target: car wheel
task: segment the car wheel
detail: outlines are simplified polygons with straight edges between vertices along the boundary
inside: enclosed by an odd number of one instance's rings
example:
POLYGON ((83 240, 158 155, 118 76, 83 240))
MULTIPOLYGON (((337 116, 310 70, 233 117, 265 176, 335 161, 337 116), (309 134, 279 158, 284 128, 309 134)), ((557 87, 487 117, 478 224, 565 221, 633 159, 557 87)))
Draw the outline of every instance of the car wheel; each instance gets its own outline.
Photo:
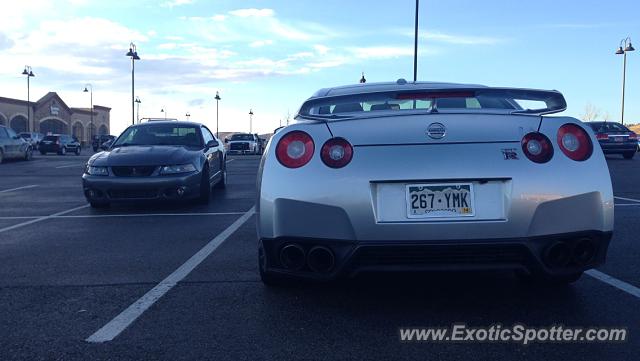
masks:
MULTIPOLYGON (((226 165, 223 165, 222 177, 215 186, 215 188, 219 189, 223 189, 226 188, 227 184, 227 172, 226 165)), ((225 160, 223 160, 223 164, 224 164, 225 160)))
POLYGON ((59 151, 58 154, 60 155, 64 155, 62 156, 66 155, 66 147, 63 146, 59 151))
POLYGON ((4 158, 2 150, 0 148, 0 164, 3 163, 4 158))
POLYGON ((623 157, 626 159, 632 159, 635 155, 636 152, 625 152, 624 154, 623 152, 623 157))
POLYGON ((210 200, 211 188, 211 186, 209 180, 209 169, 210 168, 206 167, 203 170, 202 175, 202 179, 200 185, 200 195, 197 201, 201 204, 208 204, 210 200))
POLYGON ((269 287, 280 288, 288 288, 297 286, 301 285, 301 282, 295 279, 283 275, 271 273, 266 271, 266 259, 264 249, 261 241, 258 252, 259 273, 261 280, 265 286, 269 287))
POLYGON ((106 202, 99 202, 91 201, 89 202, 91 207, 94 208, 98 209, 102 208, 106 208, 110 206, 110 203, 106 202))
POLYGON ((81 148, 79 147, 77 147, 75 153, 76 156, 79 156, 81 153, 81 148))
POLYGON ((24 159, 26 161, 27 161, 31 160, 33 156, 33 149, 30 147, 29 146, 25 152, 24 159))

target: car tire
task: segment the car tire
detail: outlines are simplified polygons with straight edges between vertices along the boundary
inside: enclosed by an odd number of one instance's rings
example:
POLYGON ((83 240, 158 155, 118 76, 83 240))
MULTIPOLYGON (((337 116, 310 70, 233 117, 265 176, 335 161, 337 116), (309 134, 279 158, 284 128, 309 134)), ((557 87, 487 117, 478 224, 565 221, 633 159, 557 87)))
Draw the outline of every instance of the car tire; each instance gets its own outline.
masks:
POLYGON ((81 153, 81 148, 79 147, 77 147, 75 153, 76 156, 79 156, 81 153))
POLYGON ((218 181, 214 187, 217 189, 225 189, 227 185, 227 177, 226 160, 223 159, 223 164, 222 168, 223 168, 222 172, 222 176, 220 180, 218 181))
POLYGON ((265 286, 273 288, 290 288, 299 286, 303 283, 298 280, 284 275, 276 274, 266 271, 266 260, 264 254, 264 249, 261 242, 260 242, 258 258, 259 273, 262 282, 265 286))
POLYGON ((3 152, 0 148, 0 164, 2 164, 4 160, 4 157, 3 152))
POLYGON ((635 151, 633 152, 627 152, 623 153, 624 160, 625 159, 629 159, 629 160, 633 158, 634 157, 636 152, 635 151))
POLYGON ((203 204, 208 204, 210 200, 211 190, 211 186, 209 182, 209 169, 210 168, 206 167, 203 170, 202 175, 202 179, 200 185, 200 194, 198 199, 198 203, 203 204))
POLYGON ((104 208, 108 208, 110 205, 110 203, 106 202, 101 202, 89 201, 91 208, 99 209, 104 208))
POLYGON ((58 155, 62 155, 62 156, 66 155, 66 147, 63 146, 60 150, 59 149, 58 155))
POLYGON ((30 147, 29 146, 25 152, 24 159, 26 161, 30 161, 32 159, 33 155, 33 149, 30 147))

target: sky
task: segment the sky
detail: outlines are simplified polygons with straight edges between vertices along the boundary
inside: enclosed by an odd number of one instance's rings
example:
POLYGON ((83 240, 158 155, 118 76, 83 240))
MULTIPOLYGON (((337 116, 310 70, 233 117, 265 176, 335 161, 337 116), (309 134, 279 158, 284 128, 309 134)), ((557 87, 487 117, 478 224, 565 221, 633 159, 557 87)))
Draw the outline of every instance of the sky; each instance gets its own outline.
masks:
MULTIPOLYGON (((140 117, 164 117, 163 108, 169 118, 196 120, 216 129, 216 91, 220 92, 220 131, 249 131, 249 110, 253 110, 253 132, 267 133, 294 117, 301 103, 320 88, 357 83, 363 71, 368 82, 392 81, 413 78, 413 35, 415 0, 376 1, 316 0, 231 0, 49 0, 1 1, 0 6, 0 96, 26 99, 26 79, 20 72, 29 64, 37 77, 31 79, 31 99, 36 100, 50 91, 56 91, 71 107, 90 107, 89 95, 82 92, 86 83, 92 84, 94 104, 111 107, 111 133, 118 134, 131 123, 131 60, 125 55, 131 42, 135 43, 141 60, 135 63, 136 95, 141 98, 140 117)), ((569 105, 565 115, 580 117, 589 103, 616 122, 620 120, 623 56, 614 54, 621 40, 629 36, 640 41, 640 2, 619 0, 601 1, 422 0, 420 4, 418 80, 482 84, 493 86, 557 89, 564 94, 569 105)), ((625 123, 640 123, 640 42, 637 51, 628 53, 625 123)))

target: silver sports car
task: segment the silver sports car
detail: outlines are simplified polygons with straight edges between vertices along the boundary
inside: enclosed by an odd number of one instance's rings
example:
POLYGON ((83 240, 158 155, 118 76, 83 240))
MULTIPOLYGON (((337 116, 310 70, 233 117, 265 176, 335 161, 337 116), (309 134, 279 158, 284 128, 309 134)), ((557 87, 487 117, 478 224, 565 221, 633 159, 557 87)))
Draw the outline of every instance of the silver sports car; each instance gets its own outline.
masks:
POLYGON ((408 83, 401 79, 394 83, 362 84, 320 90, 302 105, 294 123, 275 134, 264 154, 258 177, 258 207, 259 265, 263 283, 281 285, 297 279, 328 280, 370 271, 404 271, 482 269, 508 269, 526 277, 561 283, 574 282, 587 270, 604 262, 614 223, 614 203, 609 171, 598 142, 579 120, 568 117, 549 117, 544 115, 564 111, 567 103, 560 92, 444 83, 408 83))

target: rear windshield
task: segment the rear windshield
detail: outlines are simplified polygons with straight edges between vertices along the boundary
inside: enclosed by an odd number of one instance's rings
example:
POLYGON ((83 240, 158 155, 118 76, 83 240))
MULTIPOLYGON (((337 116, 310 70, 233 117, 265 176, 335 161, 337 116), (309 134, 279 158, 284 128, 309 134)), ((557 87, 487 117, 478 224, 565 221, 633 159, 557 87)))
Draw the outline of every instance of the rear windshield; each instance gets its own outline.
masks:
POLYGON ((367 93, 311 99, 304 103, 298 114, 323 117, 348 117, 371 114, 378 112, 396 112, 421 110, 434 111, 461 110, 469 111, 496 110, 507 112, 517 111, 524 113, 540 114, 560 111, 567 107, 561 94, 556 92, 519 89, 489 88, 483 89, 424 90, 391 92, 367 93))
POLYGON ((59 136, 46 136, 42 139, 45 140, 53 141, 58 140, 59 136))
POLYGON ((629 132, 629 129, 623 125, 619 123, 613 122, 607 122, 605 123, 591 123, 590 125, 594 131, 599 133, 618 132, 629 132))
POLYGON ((234 134, 231 138, 232 141, 245 140, 252 140, 254 139, 252 135, 250 134, 234 134))
POLYGON ((180 146, 199 147, 203 145, 199 134, 199 127, 188 125, 159 124, 155 125, 152 124, 127 128, 114 144, 113 147, 139 145, 167 145, 180 146))

